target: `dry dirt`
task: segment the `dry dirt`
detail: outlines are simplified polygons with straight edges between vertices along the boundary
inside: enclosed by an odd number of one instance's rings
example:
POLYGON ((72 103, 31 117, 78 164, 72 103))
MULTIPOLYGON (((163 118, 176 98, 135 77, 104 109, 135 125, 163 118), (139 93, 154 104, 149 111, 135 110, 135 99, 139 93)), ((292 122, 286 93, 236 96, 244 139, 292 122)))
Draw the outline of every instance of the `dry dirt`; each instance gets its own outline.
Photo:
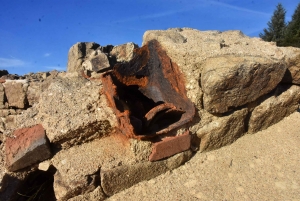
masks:
POLYGON ((108 200, 162 200, 166 201, 183 200, 247 200, 298 201, 300 200, 300 115, 299 110, 288 117, 287 117, 280 122, 263 131, 253 134, 246 135, 239 139, 235 143, 217 150, 205 153, 197 153, 189 162, 177 169, 164 174, 151 180, 142 182, 109 198, 108 200))

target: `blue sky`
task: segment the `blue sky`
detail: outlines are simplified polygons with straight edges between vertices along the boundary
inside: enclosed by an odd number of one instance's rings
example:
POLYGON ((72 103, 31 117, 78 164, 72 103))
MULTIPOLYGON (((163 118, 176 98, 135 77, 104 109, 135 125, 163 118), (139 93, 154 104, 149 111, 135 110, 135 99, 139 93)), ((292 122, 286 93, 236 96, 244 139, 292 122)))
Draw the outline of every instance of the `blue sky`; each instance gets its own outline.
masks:
MULTIPOLYGON (((189 27, 201 30, 242 30, 247 36, 256 37, 266 27, 279 1, 273 0, 202 0, 18 0, 0 0, 0 70, 5 69, 12 73, 22 75, 31 72, 42 72, 54 70, 66 70, 68 51, 71 46, 77 42, 95 42, 104 46, 109 44, 116 45, 123 44, 127 42, 134 42, 141 46, 143 33, 147 30, 158 30, 179 27, 189 27)), ((291 0, 281 2, 287 11, 286 20, 289 21, 299 1, 291 0)))

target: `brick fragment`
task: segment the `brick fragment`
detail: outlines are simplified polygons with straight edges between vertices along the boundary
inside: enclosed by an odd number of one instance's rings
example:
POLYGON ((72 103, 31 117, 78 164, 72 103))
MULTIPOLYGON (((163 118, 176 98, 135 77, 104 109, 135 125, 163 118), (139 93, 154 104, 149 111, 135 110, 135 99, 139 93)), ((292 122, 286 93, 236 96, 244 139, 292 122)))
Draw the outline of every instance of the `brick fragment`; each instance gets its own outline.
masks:
POLYGON ((29 166, 40 161, 46 160, 51 157, 51 154, 48 140, 47 140, 43 126, 40 124, 29 128, 24 128, 16 130, 13 132, 14 138, 7 138, 5 146, 6 160, 6 168, 10 171, 15 171, 29 166))
POLYGON ((149 161, 155 161, 174 155, 181 152, 189 149, 191 145, 191 136, 189 135, 189 131, 186 131, 185 133, 179 136, 171 137, 167 137, 165 138, 161 141, 153 144, 152 151, 152 152, 149 157, 149 161))

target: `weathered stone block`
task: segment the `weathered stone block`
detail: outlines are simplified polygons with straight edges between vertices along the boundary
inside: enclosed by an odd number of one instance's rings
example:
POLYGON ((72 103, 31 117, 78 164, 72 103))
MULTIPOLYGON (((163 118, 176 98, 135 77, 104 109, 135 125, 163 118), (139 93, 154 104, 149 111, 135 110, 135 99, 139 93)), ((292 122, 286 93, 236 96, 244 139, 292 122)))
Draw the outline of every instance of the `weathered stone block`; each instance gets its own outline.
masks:
POLYGON ((149 157, 149 161, 153 162, 176 154, 189 149, 191 145, 191 136, 189 135, 189 131, 186 131, 185 133, 179 136, 169 137, 163 138, 162 141, 155 143, 152 146, 152 152, 150 156, 149 157))
POLYGON ((24 128, 16 130, 13 134, 15 137, 6 139, 5 147, 6 159, 6 166, 9 171, 15 171, 24 168, 40 161, 48 159, 51 155, 50 149, 45 133, 44 129, 41 124, 28 128, 24 128))
POLYGON ((275 91, 274 91, 264 100, 252 111, 251 116, 249 121, 248 132, 250 133, 254 133, 261 130, 265 129, 274 124, 278 122, 298 109, 300 101, 300 86, 294 85, 279 85, 275 91))
POLYGON ((274 89, 282 79, 286 70, 286 66, 283 62, 267 59, 262 57, 236 56, 230 55, 232 56, 224 56, 207 59, 204 66, 201 77, 201 84, 204 94, 204 109, 212 113, 224 113, 247 103, 255 100, 274 89))
POLYGON ((236 111, 235 112, 227 116, 221 117, 204 126, 197 131, 197 136, 201 139, 200 146, 200 151, 207 151, 219 148, 226 145, 230 144, 236 140, 240 137, 246 132, 245 127, 245 119, 248 113, 248 109, 244 109, 236 111))
POLYGON ((145 162, 139 163, 132 165, 124 165, 111 169, 101 169, 100 173, 101 177, 101 183, 103 190, 106 194, 110 196, 118 192, 130 187, 139 182, 153 178, 169 170, 175 169, 191 158, 192 154, 191 151, 186 151, 176 155, 165 160, 153 162, 145 162))
POLYGON ((26 93, 27 89, 26 86, 28 86, 26 80, 14 80, 10 81, 6 80, 7 81, 3 84, 5 89, 5 92, 9 106, 12 107, 21 108, 25 108, 25 107, 27 103, 26 93))

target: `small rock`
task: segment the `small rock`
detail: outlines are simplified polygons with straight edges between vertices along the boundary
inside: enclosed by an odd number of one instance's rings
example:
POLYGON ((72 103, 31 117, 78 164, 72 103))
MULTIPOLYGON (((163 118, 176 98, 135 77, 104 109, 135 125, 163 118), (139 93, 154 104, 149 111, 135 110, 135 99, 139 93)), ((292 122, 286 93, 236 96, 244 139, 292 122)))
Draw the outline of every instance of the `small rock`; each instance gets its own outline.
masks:
POLYGON ((51 165, 51 161, 44 161, 40 163, 39 162, 38 169, 43 171, 47 171, 51 165))

